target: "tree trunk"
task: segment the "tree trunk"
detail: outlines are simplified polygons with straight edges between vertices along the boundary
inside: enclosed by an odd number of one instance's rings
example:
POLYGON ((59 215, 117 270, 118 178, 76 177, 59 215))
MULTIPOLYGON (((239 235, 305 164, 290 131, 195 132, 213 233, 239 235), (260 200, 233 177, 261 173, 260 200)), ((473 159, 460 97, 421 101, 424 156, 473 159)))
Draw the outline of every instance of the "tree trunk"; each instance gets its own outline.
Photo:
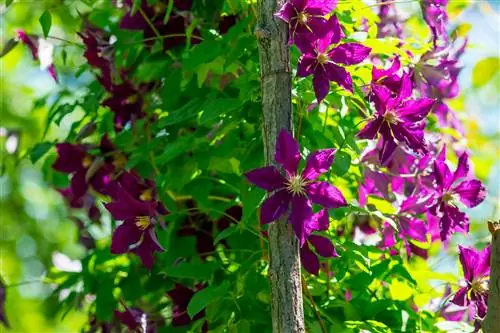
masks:
POLYGON ((500 333, 500 222, 488 222, 489 229, 492 235, 491 254, 491 267, 489 289, 487 314, 482 324, 483 333, 500 333))
MULTIPOLYGON (((284 0, 260 0, 258 8, 258 25, 255 31, 259 44, 263 116, 264 116, 263 135, 266 165, 275 164, 274 158, 276 138, 281 128, 292 132, 291 81, 288 39, 288 28, 286 24, 273 16, 283 4, 284 0)), ((301 268, 298 242, 290 224, 286 222, 288 218, 284 217, 270 225, 269 233, 270 261, 269 276, 271 285, 272 301, 272 321, 274 333, 300 333, 305 332, 301 283, 301 268)))

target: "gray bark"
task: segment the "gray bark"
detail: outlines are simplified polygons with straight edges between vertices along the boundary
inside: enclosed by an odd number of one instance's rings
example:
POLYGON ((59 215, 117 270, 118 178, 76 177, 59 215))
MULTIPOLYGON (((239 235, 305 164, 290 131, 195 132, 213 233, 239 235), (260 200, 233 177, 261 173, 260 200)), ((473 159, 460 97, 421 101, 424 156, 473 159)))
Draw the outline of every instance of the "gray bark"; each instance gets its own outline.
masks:
POLYGON ((494 222, 488 222, 490 231, 492 233, 491 256, 491 267, 489 289, 487 314, 482 324, 483 333, 496 333, 500 332, 500 222, 492 223, 494 222))
MULTIPOLYGON (((281 128, 292 132, 291 80, 288 38, 288 28, 285 23, 273 16, 281 6, 284 0, 260 0, 258 8, 258 25, 255 31, 259 44, 263 116, 264 116, 263 133, 266 165, 275 164, 274 159, 276 138, 281 128)), ((270 261, 269 276, 271 285, 272 301, 272 321, 274 333, 305 333, 301 281, 301 268, 298 242, 290 225, 285 217, 273 223, 269 230, 269 243, 270 261)))

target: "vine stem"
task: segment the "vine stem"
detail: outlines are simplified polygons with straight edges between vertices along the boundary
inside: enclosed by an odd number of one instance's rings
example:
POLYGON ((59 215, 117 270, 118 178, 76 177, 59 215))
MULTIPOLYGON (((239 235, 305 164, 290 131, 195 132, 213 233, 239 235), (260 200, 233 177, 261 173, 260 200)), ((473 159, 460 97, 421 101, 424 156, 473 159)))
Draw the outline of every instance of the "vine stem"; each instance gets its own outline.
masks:
POLYGON ((322 333, 328 333, 328 332, 324 323, 322 319, 316 304, 313 299, 307 286, 307 284, 303 276, 302 278, 302 286, 303 292, 306 296, 310 303, 311 307, 312 308, 319 323, 322 331, 322 333))

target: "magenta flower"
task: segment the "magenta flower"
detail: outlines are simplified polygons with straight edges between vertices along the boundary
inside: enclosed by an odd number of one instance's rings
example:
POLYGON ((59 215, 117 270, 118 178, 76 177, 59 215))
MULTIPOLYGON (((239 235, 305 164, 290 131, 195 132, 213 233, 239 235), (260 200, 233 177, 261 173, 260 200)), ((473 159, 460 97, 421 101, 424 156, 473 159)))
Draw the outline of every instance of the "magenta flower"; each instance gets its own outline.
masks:
MULTIPOLYGON (((380 21, 377 25, 378 30, 377 34, 377 38, 393 37, 402 38, 403 36, 403 31, 402 20, 398 15, 396 7, 394 3, 386 3, 380 4, 379 11, 378 15, 380 19, 380 21)), ((383 0, 378 2, 384 2, 383 0)))
POLYGON ((486 198, 486 189, 478 179, 462 179, 468 178, 469 170, 468 153, 463 153, 460 157, 458 163, 457 168, 453 174, 451 172, 445 161, 434 160, 434 175, 436 184, 434 201, 430 209, 431 213, 440 218, 440 223, 441 231, 440 235, 442 240, 446 240, 450 236, 453 231, 468 231, 468 227, 469 221, 467 216, 457 208, 456 202, 461 201, 466 207, 471 208, 480 204, 486 198))
POLYGON ((424 19, 431 30, 434 46, 437 46, 438 42, 441 41, 445 43, 448 42, 448 37, 446 31, 446 26, 448 22, 448 16, 446 11, 446 7, 448 3, 448 0, 422 0, 422 6, 424 19))
POLYGON ((460 288, 452 299, 451 302, 460 306, 469 306, 472 302, 476 307, 477 313, 480 318, 484 317, 487 309, 488 287, 490 268, 491 245, 480 251, 476 251, 475 249, 463 247, 459 245, 459 257, 463 270, 467 286, 460 288))
POLYGON ((434 100, 426 98, 416 99, 407 99, 410 95, 411 89, 406 88, 411 85, 408 77, 405 75, 400 94, 396 97, 391 97, 391 93, 386 87, 374 87, 373 89, 376 112, 375 119, 371 120, 356 136, 365 139, 376 139, 379 133, 382 141, 382 148, 379 155, 381 163, 385 164, 393 154, 398 144, 405 144, 412 150, 418 152, 426 152, 426 145, 423 129, 425 125, 423 121, 431 109, 434 104, 434 100))
POLYGON ((300 49, 325 35, 328 29, 325 17, 324 16, 332 11, 335 7, 337 3, 337 0, 288 0, 275 15, 289 24, 289 44, 296 44, 300 49))
POLYGON ((52 62, 52 58, 48 59, 48 63, 44 64, 44 59, 40 59, 41 57, 39 51, 42 42, 38 36, 28 35, 25 31, 21 30, 17 30, 17 39, 27 46, 30 50, 32 55, 33 60, 38 61, 42 61, 40 66, 42 70, 46 69, 57 84, 58 80, 57 75, 54 65, 52 62))
POLYGON ((333 44, 338 44, 343 36, 340 25, 336 16, 332 16, 327 22, 327 26, 328 32, 322 37, 309 44, 300 45, 303 54, 299 60, 297 71, 297 76, 302 77, 313 75, 313 86, 318 103, 322 101, 328 93, 331 81, 335 82, 340 86, 351 92, 353 91, 351 75, 345 69, 337 64, 352 65, 360 63, 369 56, 371 49, 360 44, 356 43, 344 43, 331 48, 329 47, 333 44))
POLYGON ((115 254, 120 254, 128 252, 132 252, 139 256, 144 266, 151 269, 154 263, 154 252, 160 252, 164 251, 156 236, 155 225, 159 222, 158 217, 167 213, 163 205, 154 199, 152 189, 148 188, 144 189, 136 198, 133 193, 129 193, 126 181, 114 181, 108 187, 108 193, 114 200, 110 203, 105 204, 106 209, 110 212, 114 219, 124 222, 113 232, 111 248, 111 252, 115 254))
POLYGON ((403 81, 403 74, 400 74, 401 68, 401 63, 399 57, 395 57, 388 68, 378 68, 375 66, 373 66, 372 71, 372 75, 371 88, 378 86, 383 86, 390 90, 393 94, 399 94, 403 81))
POLYGON ((297 170, 301 158, 297 141, 286 130, 282 130, 277 137, 275 159, 285 170, 285 176, 281 175, 278 169, 274 166, 269 166, 253 170, 245 174, 248 180, 259 187, 274 193, 264 201, 261 207, 260 217, 262 225, 275 221, 288 211, 290 204, 292 208, 288 219, 293 227, 301 246, 312 232, 317 229, 312 208, 312 203, 320 205, 326 208, 335 208, 347 205, 342 193, 335 187, 326 182, 316 180, 319 176, 328 171, 334 159, 336 149, 325 149, 314 152, 308 156, 304 170, 299 174, 297 170))

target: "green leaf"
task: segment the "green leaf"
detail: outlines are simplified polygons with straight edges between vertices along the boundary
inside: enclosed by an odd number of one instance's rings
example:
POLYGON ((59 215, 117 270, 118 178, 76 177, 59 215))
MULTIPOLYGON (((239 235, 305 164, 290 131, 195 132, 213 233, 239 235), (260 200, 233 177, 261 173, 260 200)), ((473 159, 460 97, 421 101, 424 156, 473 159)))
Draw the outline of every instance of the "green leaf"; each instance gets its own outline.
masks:
POLYGON ((206 103, 203 114, 201 115, 200 120, 201 123, 204 123, 224 113, 227 114, 239 108, 244 102, 240 100, 235 98, 220 98, 216 99, 214 98, 206 103))
POLYGON ((192 118, 197 115, 201 108, 202 102, 200 98, 195 98, 186 104, 182 107, 176 110, 171 112, 166 116, 159 119, 158 123, 160 127, 170 126, 187 120, 192 118))
POLYGON ((49 142, 42 142, 37 144, 31 149, 30 154, 30 159, 33 164, 35 163, 41 158, 51 149, 54 144, 55 143, 49 142))
POLYGON ((472 83, 474 87, 479 88, 487 84, 494 76, 494 75, 498 73, 500 66, 500 57, 491 57, 482 60, 477 63, 476 64, 473 70, 472 77, 472 83))
POLYGON ((241 228, 239 224, 233 224, 233 225, 228 228, 227 228, 217 235, 214 241, 214 244, 216 244, 220 242, 221 240, 225 239, 233 234, 241 228))
POLYGON ((333 170, 336 175, 341 176, 345 174, 349 169, 351 162, 351 156, 347 153, 343 151, 338 151, 335 155, 335 159, 333 165, 333 170))
POLYGON ((18 43, 18 41, 14 38, 8 39, 4 46, 0 52, 0 58, 1 58, 10 52, 18 43))
POLYGON ((5 3, 5 7, 8 7, 11 3, 12 5, 13 0, 6 0, 5 3))
POLYGON ((203 263, 181 263, 170 268, 166 272, 169 277, 186 278, 190 278, 198 280, 206 280, 210 279, 213 273, 219 268, 219 264, 215 262, 207 262, 203 263))
POLYGON ((227 283, 223 283, 222 285, 218 286, 209 286, 197 292, 191 299, 187 307, 187 312, 191 319, 193 318, 208 305, 224 294, 227 290, 227 283))
POLYGON ((52 22, 52 18, 50 12, 46 10, 41 16, 40 15, 39 21, 41 25, 44 36, 46 39, 48 36, 51 28, 52 22))

